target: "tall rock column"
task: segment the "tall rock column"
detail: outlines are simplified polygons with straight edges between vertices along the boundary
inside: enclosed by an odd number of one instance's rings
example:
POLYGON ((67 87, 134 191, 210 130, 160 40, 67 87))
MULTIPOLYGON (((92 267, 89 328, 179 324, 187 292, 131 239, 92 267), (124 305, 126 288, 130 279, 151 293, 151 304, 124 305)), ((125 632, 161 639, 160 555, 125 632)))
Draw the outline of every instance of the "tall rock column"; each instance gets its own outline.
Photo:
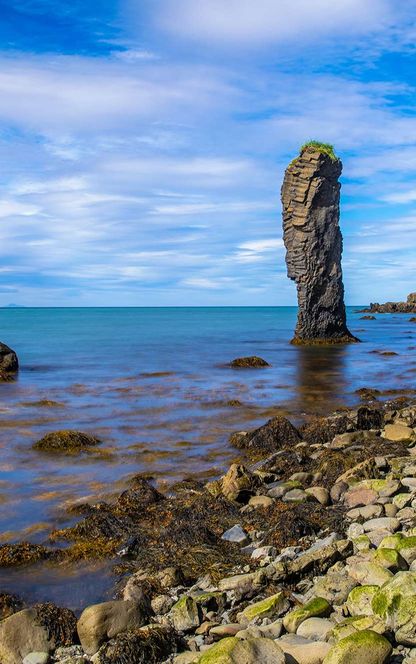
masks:
POLYGON ((341 266, 342 245, 342 237, 339 225, 339 216, 340 184, 338 180, 342 170, 342 163, 332 152, 322 151, 316 146, 306 146, 301 151, 300 155, 287 167, 281 193, 283 208, 283 237, 286 249, 286 259, 288 276, 297 283, 298 301, 298 318, 293 343, 298 344, 329 343, 341 343, 358 341, 347 329, 341 266))

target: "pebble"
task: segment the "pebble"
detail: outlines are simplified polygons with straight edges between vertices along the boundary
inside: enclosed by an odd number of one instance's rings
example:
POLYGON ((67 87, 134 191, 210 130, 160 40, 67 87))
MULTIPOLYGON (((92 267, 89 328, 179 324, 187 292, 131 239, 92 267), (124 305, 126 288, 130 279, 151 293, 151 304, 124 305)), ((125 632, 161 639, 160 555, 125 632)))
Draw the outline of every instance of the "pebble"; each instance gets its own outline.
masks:
POLYGON ((47 664, 49 661, 49 654, 45 652, 32 652, 25 656, 23 660, 23 664, 47 664))

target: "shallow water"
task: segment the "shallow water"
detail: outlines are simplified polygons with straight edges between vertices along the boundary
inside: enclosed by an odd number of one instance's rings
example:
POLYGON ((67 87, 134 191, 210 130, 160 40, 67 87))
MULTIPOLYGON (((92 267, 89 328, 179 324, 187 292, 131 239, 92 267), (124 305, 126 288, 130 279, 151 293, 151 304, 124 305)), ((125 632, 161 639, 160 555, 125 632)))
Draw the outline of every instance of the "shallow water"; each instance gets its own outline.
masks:
MULTIPOLYGON (((340 347, 294 347, 289 345, 296 318, 296 308, 260 308, 0 309, 1 340, 17 350, 22 368, 16 382, 0 384, 0 542, 26 540, 45 543, 51 530, 69 523, 64 507, 78 500, 107 499, 122 489, 131 475, 140 472, 148 474, 163 488, 176 479, 195 474, 203 478, 219 475, 237 454, 228 444, 228 435, 235 430, 253 428, 275 414, 285 413, 298 422, 304 413, 326 414, 340 405, 357 403, 356 389, 363 387, 405 390, 415 388, 416 364, 416 325, 405 315, 379 315, 375 321, 360 320, 357 306, 348 310, 350 330, 364 342, 340 347), (50 455, 32 450, 31 445, 47 432, 64 428, 77 429, 96 434, 104 443, 92 453, 79 456, 50 455), (225 365, 236 356, 259 354, 273 366, 264 369, 234 370, 225 365), (394 351, 397 355, 383 355, 375 351, 394 351), (42 400, 55 401, 55 406, 41 404, 42 400), (242 405, 227 405, 229 400, 238 400, 242 405)), ((101 598, 111 586, 111 578, 100 569, 83 566, 58 572, 0 570, 0 591, 16 590, 33 599, 64 598, 66 605, 81 606, 101 598)))

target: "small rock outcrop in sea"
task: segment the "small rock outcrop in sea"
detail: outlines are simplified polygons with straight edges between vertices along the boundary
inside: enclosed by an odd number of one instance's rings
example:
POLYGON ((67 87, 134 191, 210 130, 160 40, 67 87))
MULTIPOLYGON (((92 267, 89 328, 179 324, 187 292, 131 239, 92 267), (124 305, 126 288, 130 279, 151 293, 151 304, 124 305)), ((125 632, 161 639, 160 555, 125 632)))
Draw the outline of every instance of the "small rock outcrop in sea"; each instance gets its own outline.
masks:
POLYGON ((383 304, 375 303, 371 303, 369 308, 362 310, 363 313, 397 313, 416 314, 416 294, 415 292, 408 295, 406 302, 387 302, 383 304))
POLYGON ((54 452, 61 451, 78 451, 99 444, 101 441, 94 436, 81 432, 70 430, 61 430, 46 434, 44 437, 33 444, 33 449, 45 451, 50 451, 54 452))
POLYGON ((302 148, 299 156, 287 167, 281 193, 283 209, 283 237, 286 249, 286 259, 288 275, 297 285, 299 311, 293 344, 325 343, 341 343, 358 341, 347 328, 341 265, 342 247, 342 237, 339 225, 339 214, 340 184, 338 180, 342 170, 342 163, 335 155, 331 146, 312 142, 302 148))
POLYGON ((230 366, 234 368, 255 368, 266 367, 270 366, 268 362, 261 358, 257 356, 251 356, 245 357, 237 358, 230 362, 230 366))
POLYGON ((0 380, 8 380, 17 372, 19 367, 17 355, 14 350, 13 350, 5 344, 0 342, 0 380))

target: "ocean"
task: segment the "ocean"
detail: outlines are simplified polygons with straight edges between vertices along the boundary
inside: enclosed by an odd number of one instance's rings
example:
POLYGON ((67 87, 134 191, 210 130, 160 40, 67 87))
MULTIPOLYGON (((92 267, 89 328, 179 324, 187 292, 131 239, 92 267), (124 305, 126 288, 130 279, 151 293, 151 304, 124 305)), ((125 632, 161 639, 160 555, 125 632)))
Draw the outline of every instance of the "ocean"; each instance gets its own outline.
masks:
MULTIPOLYGON (((205 479, 219 476, 239 454, 227 441, 233 431, 255 428, 274 415, 285 414, 295 423, 302 422, 306 414, 324 415, 341 406, 358 404, 357 388, 367 387, 381 390, 386 400, 391 393, 414 389, 416 372, 416 325, 405 315, 378 315, 376 320, 361 320, 358 306, 348 308, 349 328, 363 343, 336 347, 298 347, 289 345, 296 321, 296 307, 140 308, 0 308, 0 340, 17 350, 21 367, 17 381, 0 384, 0 543, 22 541, 47 543, 50 532, 74 522, 65 510, 76 502, 109 500, 127 485, 128 479, 139 472, 152 479, 162 491, 175 481, 189 476, 205 479), (60 429, 76 429, 97 435, 103 443, 90 453, 75 456, 43 453, 32 449, 32 444, 48 432, 60 429), (272 365, 262 369, 232 369, 226 364, 238 356, 259 355, 272 365)), ((106 564, 89 563, 53 571, 43 565, 27 570, 0 570, 0 592, 16 592, 30 600, 62 600, 73 609, 109 596, 114 581, 106 564)))

